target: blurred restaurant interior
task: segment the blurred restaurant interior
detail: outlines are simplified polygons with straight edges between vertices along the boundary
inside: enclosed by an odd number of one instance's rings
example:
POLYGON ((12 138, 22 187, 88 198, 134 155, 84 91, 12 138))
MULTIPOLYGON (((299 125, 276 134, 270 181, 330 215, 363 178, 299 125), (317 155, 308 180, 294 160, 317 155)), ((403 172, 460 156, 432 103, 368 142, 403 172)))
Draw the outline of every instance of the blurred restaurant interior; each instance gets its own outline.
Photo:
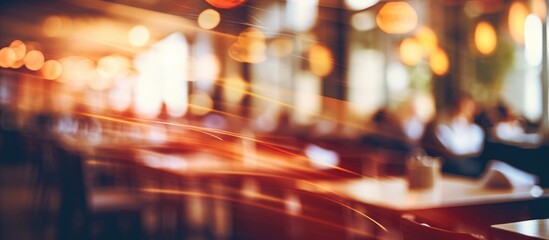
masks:
POLYGON ((548 0, 1 0, 0 13, 0 239, 396 239, 549 239, 549 152, 549 32, 546 25, 548 0))

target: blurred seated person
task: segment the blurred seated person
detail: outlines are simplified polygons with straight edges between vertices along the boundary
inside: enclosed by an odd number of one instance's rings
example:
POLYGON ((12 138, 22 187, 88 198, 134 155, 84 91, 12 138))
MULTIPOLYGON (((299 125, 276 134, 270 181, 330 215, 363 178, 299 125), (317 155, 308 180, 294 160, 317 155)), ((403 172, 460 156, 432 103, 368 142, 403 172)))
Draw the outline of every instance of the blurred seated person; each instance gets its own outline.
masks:
POLYGON ((431 99, 421 94, 415 94, 403 101, 393 110, 386 108, 379 109, 373 116, 370 124, 374 128, 377 135, 410 145, 417 145, 424 135, 427 123, 430 121, 434 111, 434 107, 431 99))
POLYGON ((539 142, 540 138, 539 134, 535 133, 527 133, 525 125, 526 125, 525 120, 521 118, 514 114, 509 106, 503 102, 499 102, 494 108, 495 114, 492 115, 492 126, 489 130, 490 136, 493 139, 497 141, 509 143, 524 144, 535 144, 539 142))
POLYGON ((468 95, 462 94, 455 108, 449 115, 442 114, 438 119, 433 122, 429 133, 426 137, 426 145, 427 149, 434 149, 434 155, 442 155, 444 160, 443 171, 451 173, 469 176, 477 176, 481 174, 483 168, 481 163, 473 158, 480 156, 483 150, 485 135, 484 130, 474 122, 477 109, 476 102, 468 95))
POLYGON ((425 133, 428 123, 432 121, 432 117, 434 114, 434 103, 432 98, 427 95, 419 93, 415 93, 408 98, 401 104, 397 110, 398 118, 400 123, 400 127, 403 129, 404 135, 407 141, 415 145, 419 144, 419 142, 423 137, 425 133))

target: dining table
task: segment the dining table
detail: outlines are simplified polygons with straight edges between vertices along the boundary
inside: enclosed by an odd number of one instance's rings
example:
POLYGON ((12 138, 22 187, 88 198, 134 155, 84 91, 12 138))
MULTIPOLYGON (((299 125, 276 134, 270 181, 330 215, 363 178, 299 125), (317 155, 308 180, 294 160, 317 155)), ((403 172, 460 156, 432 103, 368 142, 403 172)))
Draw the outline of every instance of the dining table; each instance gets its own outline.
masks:
MULTIPOLYGON (((302 182, 297 186, 305 191, 325 194, 330 197, 349 204, 353 209, 357 209, 388 229, 388 232, 398 232, 388 237, 384 237, 387 233, 371 223, 369 228, 381 239, 398 239, 400 217, 405 214, 413 214, 428 223, 444 229, 477 233, 484 235, 489 235, 491 225, 502 222, 509 222, 523 220, 538 212, 539 206, 544 206, 549 199, 549 190, 536 185, 518 187, 514 188, 491 188, 483 185, 481 179, 449 174, 443 174, 432 187, 421 189, 410 188, 407 176, 379 177, 366 177, 333 181, 302 182)), ((356 217, 355 221, 361 219, 356 217)))

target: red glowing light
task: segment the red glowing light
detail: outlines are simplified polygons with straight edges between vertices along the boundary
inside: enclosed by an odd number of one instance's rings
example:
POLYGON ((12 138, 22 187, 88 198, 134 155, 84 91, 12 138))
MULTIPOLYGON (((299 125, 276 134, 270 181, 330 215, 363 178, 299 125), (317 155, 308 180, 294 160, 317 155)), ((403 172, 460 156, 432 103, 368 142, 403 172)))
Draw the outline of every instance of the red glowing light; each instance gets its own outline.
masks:
POLYGON ((237 7, 243 4, 246 0, 204 0, 213 6, 218 8, 229 9, 237 7))

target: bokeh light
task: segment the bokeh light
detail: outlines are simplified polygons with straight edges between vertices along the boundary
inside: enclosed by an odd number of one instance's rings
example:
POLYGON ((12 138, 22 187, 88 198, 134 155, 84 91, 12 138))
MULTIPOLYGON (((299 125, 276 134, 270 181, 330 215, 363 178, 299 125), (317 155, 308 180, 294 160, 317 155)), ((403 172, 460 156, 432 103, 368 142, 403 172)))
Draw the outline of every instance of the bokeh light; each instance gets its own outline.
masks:
POLYGON ((396 1, 394 2, 389 2, 385 3, 378 13, 376 17, 376 21, 379 27, 385 32, 391 34, 404 34, 410 32, 417 26, 418 18, 417 13, 413 7, 409 3, 400 1, 396 1))
POLYGON ((258 29, 253 27, 250 27, 241 32, 238 37, 236 42, 231 46, 228 52, 230 57, 235 60, 241 62, 253 63, 257 63, 262 62, 266 60, 266 51, 267 47, 265 34, 258 29))
POLYGON ((359 12, 352 15, 351 20, 351 26, 355 29, 359 31, 367 31, 375 28, 376 26, 376 22, 375 15, 370 11, 362 11, 364 12, 359 12))
POLYGON ((46 61, 41 69, 41 73, 42 77, 48 80, 54 80, 58 78, 59 78, 62 73, 62 66, 60 62, 56 60, 49 60, 47 61, 46 61))
POLYGON ((62 16, 54 15, 52 16, 48 16, 44 21, 42 31, 43 29, 43 34, 48 37, 61 37, 67 34, 71 31, 73 24, 73 23, 72 19, 66 16, 62 16))
POLYGON ((280 37, 272 40, 269 45, 269 50, 271 54, 277 57, 284 57, 288 56, 293 52, 294 48, 294 44, 291 39, 284 37, 280 37))
POLYGON ((20 40, 14 40, 10 45, 9 47, 14 51, 15 55, 15 60, 17 61, 24 58, 25 54, 26 54, 27 48, 25 44, 20 40))
POLYGON ((237 7, 243 4, 247 0, 204 0, 213 6, 219 8, 221 8, 228 9, 237 7))
POLYGON ((400 57, 402 62, 408 65, 412 66, 417 64, 422 60, 423 54, 422 47, 418 41, 414 38, 406 38, 401 42, 400 47, 400 57))
POLYGON ((286 7, 286 22, 289 28, 294 31, 299 32, 306 32, 312 29, 315 25, 317 21, 318 15, 318 10, 319 0, 287 0, 286 7))
POLYGON ((358 11, 359 10, 363 10, 372 6, 379 2, 379 0, 344 0, 346 7, 352 10, 358 11))
POLYGON ((109 55, 99 59, 97 65, 97 71, 100 77, 107 78, 113 78, 122 75, 126 74, 129 70, 130 66, 130 60, 122 56, 118 55, 109 55))
POLYGON ((198 19, 198 24, 201 28, 209 30, 215 28, 220 22, 221 18, 220 13, 215 10, 211 9, 207 9, 205 10, 199 14, 198 19))
POLYGON ((134 27, 129 31, 128 36, 128 40, 131 45, 135 47, 141 47, 147 44, 149 40, 150 36, 150 33, 148 28, 144 26, 140 25, 134 27))
POLYGON ((16 40, 12 41, 9 47, 9 48, 13 50, 15 54, 15 61, 9 66, 12 68, 18 68, 22 67, 25 63, 25 59, 24 58, 27 52, 28 51, 32 49, 31 47, 27 47, 27 46, 23 41, 19 40, 16 40))
POLYGON ((325 46, 318 44, 314 44, 311 48, 308 55, 308 59, 310 63, 311 72, 312 72, 316 75, 321 77, 329 75, 332 71, 334 67, 334 60, 331 51, 325 46))
POLYGON ((77 88, 82 88, 86 86, 89 77, 92 76, 95 71, 95 64, 92 60, 82 57, 68 57, 58 60, 61 64, 63 70, 61 76, 57 79, 58 81, 68 83, 77 88))
POLYGON ((524 2, 520 1, 515 1, 510 6, 508 19, 509 31, 513 40, 520 44, 524 43, 524 24, 527 17, 529 13, 528 9, 524 2))
POLYGON ((480 21, 475 28, 474 37, 475 45, 477 49, 481 54, 488 55, 492 54, 495 50, 497 46, 497 37, 496 32, 494 28, 490 23, 484 21, 480 21))
POLYGON ((208 113, 213 109, 213 105, 214 103, 210 95, 204 92, 195 92, 197 93, 193 93, 190 97, 190 111, 193 115, 202 116, 208 113))
POLYGON ((441 76, 447 73, 449 69, 449 59, 446 53, 443 49, 439 48, 430 56, 429 60, 430 66, 430 67, 433 73, 437 75, 441 76))
POLYGON ((108 89, 112 84, 112 78, 103 77, 99 75, 97 70, 93 70, 95 71, 90 71, 88 76, 86 80, 89 87, 94 90, 100 91, 108 89))
POLYGON ((424 52, 424 54, 429 55, 435 50, 437 49, 438 43, 438 39, 436 33, 430 28, 426 26, 420 26, 416 32, 415 37, 421 46, 424 52))
POLYGON ((223 99, 228 102, 231 103, 235 104, 239 104, 240 102, 243 98, 244 97, 247 90, 247 84, 242 78, 236 77, 232 77, 224 79, 223 86, 223 99))
POLYGON ((14 50, 8 47, 3 47, 5 48, 0 49, 0 67, 7 68, 11 66, 16 60, 16 54, 14 50))
POLYGON ((25 57, 25 65, 29 70, 33 70, 34 71, 38 70, 43 66, 45 58, 42 52, 37 50, 32 50, 28 52, 25 57))

